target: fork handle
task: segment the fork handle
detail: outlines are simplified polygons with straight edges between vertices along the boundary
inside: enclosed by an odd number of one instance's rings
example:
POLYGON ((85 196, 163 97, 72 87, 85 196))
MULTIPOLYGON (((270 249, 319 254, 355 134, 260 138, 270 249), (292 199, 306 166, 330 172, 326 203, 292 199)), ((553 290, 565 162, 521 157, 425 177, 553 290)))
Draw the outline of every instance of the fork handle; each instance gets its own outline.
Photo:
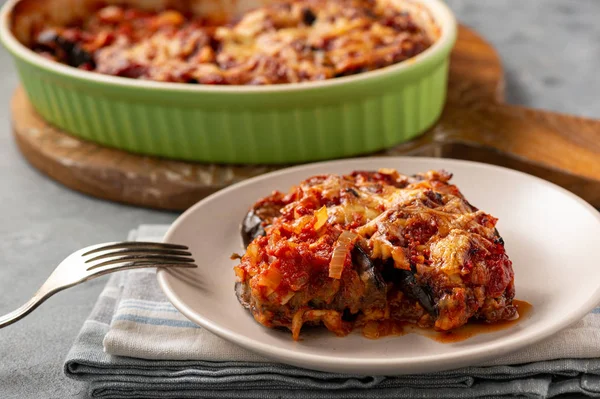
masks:
POLYGON ((0 317, 0 328, 7 326, 23 318, 55 293, 106 274, 124 270, 144 268, 169 267, 195 268, 194 259, 190 257, 191 253, 183 250, 188 248, 177 244, 136 242, 132 243, 122 242, 124 243, 110 243, 93 245, 74 252, 61 262, 30 300, 19 308, 5 315, 0 317))
POLYGON ((56 293, 73 286, 80 282, 62 285, 56 281, 55 275, 56 269, 28 301, 20 307, 13 311, 5 315, 0 315, 0 329, 16 322, 23 318, 33 311, 41 304, 56 293))
POLYGON ((51 295, 43 296, 36 295, 30 299, 23 305, 17 309, 3 316, 0 316, 0 328, 5 327, 21 319, 30 313, 46 299, 51 295))

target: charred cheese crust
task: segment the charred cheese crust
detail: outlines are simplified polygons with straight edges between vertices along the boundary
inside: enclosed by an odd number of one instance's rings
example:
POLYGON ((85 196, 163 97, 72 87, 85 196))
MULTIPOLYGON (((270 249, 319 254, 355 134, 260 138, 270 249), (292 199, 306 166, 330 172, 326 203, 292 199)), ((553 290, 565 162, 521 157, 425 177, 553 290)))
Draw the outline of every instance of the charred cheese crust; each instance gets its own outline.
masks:
POLYGON ((443 171, 432 171, 411 177, 403 175, 394 170, 381 170, 377 172, 355 172, 346 176, 330 175, 315 176, 302 182, 287 194, 276 192, 258 201, 251 210, 251 215, 268 215, 261 218, 264 230, 249 245, 239 264, 234 268, 238 281, 236 288, 239 301, 251 311, 256 320, 265 326, 289 328, 296 340, 304 324, 322 324, 337 335, 346 335, 354 328, 362 328, 367 337, 377 337, 392 332, 394 322, 408 322, 442 331, 452 330, 474 319, 490 322, 516 317, 516 309, 511 302, 514 296, 514 274, 502 240, 495 228, 497 219, 471 205, 454 185, 448 183, 452 175, 443 171), (343 259, 343 269, 338 279, 330 277, 329 270, 338 240, 344 231, 352 232, 354 239, 343 259))
POLYGON ((292 0, 280 2, 247 12, 237 23, 226 23, 187 16, 182 12, 171 10, 158 13, 114 6, 103 7, 88 19, 77 25, 61 27, 46 26, 37 34, 31 49, 49 58, 83 69, 110 75, 159 81, 209 84, 252 85, 274 84, 321 80, 373 70, 403 61, 422 52, 433 43, 425 30, 416 24, 410 14, 399 10, 392 0, 292 0))

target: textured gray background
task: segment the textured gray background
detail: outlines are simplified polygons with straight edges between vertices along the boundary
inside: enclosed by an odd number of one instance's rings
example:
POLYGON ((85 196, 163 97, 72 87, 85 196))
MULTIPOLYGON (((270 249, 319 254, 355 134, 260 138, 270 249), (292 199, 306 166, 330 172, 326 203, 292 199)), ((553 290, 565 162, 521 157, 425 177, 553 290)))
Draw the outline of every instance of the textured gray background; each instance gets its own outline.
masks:
MULTIPOLYGON (((130 228, 143 223, 170 223, 176 214, 145 210, 99 201, 68 190, 39 174, 21 158, 11 137, 9 119, 9 99, 18 81, 11 61, 5 50, 0 50, 0 245, 0 315, 25 302, 59 262, 73 250, 95 243, 123 239, 130 228)), ((476 28, 498 48, 507 72, 507 98, 509 102, 596 118, 600 118, 600 0, 448 0, 462 22, 476 28)), ((101 279, 71 289, 52 298, 38 310, 19 323, 0 331, 0 398, 85 398, 85 385, 65 378, 62 373, 62 363, 72 342, 105 282, 101 279)))

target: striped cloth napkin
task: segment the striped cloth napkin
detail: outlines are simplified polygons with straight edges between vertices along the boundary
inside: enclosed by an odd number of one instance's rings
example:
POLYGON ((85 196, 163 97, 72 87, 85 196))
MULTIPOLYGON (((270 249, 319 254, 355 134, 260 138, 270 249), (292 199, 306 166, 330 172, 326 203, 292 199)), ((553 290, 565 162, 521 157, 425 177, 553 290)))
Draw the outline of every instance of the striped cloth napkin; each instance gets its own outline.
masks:
MULTIPOLYGON (((307 370, 272 362, 221 339, 190 322, 173 307, 159 289, 154 270, 134 270, 113 275, 98 300, 90 316, 86 321, 65 362, 65 372, 67 376, 89 382, 90 395, 95 398, 180 398, 191 397, 214 398, 441 398, 451 397, 460 398, 519 396, 543 398, 569 393, 582 393, 591 397, 600 397, 600 309, 596 310, 571 327, 538 344, 481 366, 431 374, 397 377, 344 375, 307 370)), ((167 226, 145 225, 132 232, 130 240, 157 241, 163 237, 167 226)))

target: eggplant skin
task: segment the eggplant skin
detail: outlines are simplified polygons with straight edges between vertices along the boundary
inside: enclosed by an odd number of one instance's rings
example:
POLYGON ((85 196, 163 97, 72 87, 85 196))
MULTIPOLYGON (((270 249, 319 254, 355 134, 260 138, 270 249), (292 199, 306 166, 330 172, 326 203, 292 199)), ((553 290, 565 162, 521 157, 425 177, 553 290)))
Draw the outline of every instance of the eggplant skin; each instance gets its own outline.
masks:
POLYGON ((385 279, 382 275, 377 266, 380 262, 372 260, 364 249, 357 244, 352 251, 352 262, 358 275, 365 284, 366 290, 363 302, 366 306, 371 306, 379 302, 385 304, 387 287, 386 280, 390 281, 395 284, 409 297, 419 302, 424 309, 431 315, 437 318, 438 312, 434 302, 432 292, 429 286, 418 284, 415 277, 415 270, 404 270, 398 269, 393 266, 393 262, 388 262, 383 268, 385 271, 385 279))
POLYGON ((61 61, 73 67, 79 67, 86 64, 95 69, 95 63, 93 55, 87 51, 77 42, 71 40, 59 35, 54 29, 47 29, 38 35, 38 44, 35 49, 48 52, 62 59, 61 61))
POLYGON ((419 302, 422 307, 432 316, 436 319, 438 316, 438 310, 435 304, 431 288, 427 285, 419 285, 415 277, 415 269, 413 265, 411 265, 411 270, 407 270, 399 269, 394 267, 394 262, 391 260, 386 262, 383 268, 383 276, 385 281, 390 281, 399 287, 401 291, 411 298, 419 302))
POLYGON ((363 305, 368 307, 375 306, 378 304, 385 306, 387 290, 387 286, 381 274, 373 262, 369 257, 364 249, 358 245, 355 245, 352 251, 352 263, 361 280, 365 285, 366 290, 363 300, 363 305))
POLYGON ((254 208, 247 213, 242 222, 240 231, 244 247, 247 248, 248 246, 256 237, 263 236, 266 234, 263 224, 264 221, 255 213, 254 208))
POLYGON ((251 305, 251 294, 249 285, 247 283, 237 282, 235 284, 235 293, 238 300, 241 305, 246 309, 250 309, 251 305))
POLYGON ((274 192, 272 195, 256 203, 248 212, 245 216, 242 222, 240 232, 245 249, 257 237, 266 235, 265 229, 273 223, 275 219, 281 215, 281 208, 286 204, 283 200, 283 195, 279 192, 274 192))
POLYGON ((400 285, 406 294, 419 302, 426 311, 435 318, 439 317, 437 308, 434 304, 432 292, 431 288, 426 285, 419 285, 416 280, 415 276, 412 272, 403 270, 404 274, 400 281, 400 285))

